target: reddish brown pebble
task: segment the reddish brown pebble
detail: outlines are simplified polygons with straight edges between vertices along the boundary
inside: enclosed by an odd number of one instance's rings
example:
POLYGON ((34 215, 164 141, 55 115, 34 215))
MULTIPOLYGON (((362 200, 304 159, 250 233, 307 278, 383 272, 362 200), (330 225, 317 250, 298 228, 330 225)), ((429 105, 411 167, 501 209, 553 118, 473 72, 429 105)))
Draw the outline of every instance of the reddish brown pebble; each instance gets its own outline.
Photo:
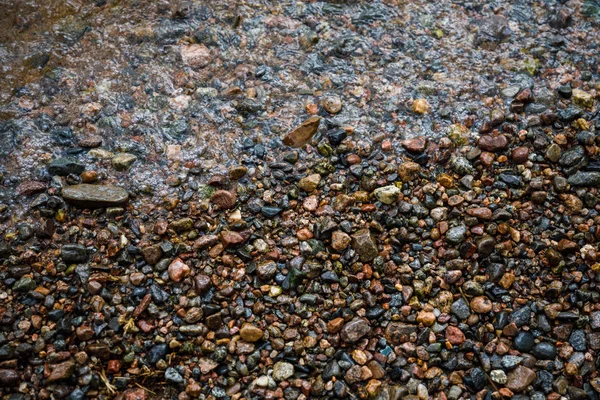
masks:
POLYGON ((484 207, 476 207, 467 210, 467 214, 484 220, 490 220, 492 217, 492 210, 488 208, 484 207))
POLYGON ((457 327, 452 326, 448 326, 446 329, 446 339, 453 345, 461 345, 466 339, 464 333, 457 327))
POLYGON ((511 156, 514 162, 518 164, 523 164, 527 162, 528 160, 529 153, 529 149, 526 147, 516 147, 518 148, 513 149, 511 156))
POLYGON ((229 191, 223 190, 218 190, 214 192, 210 199, 212 203, 216 205, 219 209, 232 209, 235 205, 236 197, 235 193, 229 191))
POLYGON ((121 361, 119 360, 109 360, 108 363, 107 369, 107 373, 114 374, 119 372, 121 368, 121 361))
POLYGON ((28 196, 44 191, 48 185, 46 183, 37 181, 26 181, 18 185, 16 189, 16 194, 24 196, 28 196))
POLYGON ((327 327, 328 332, 331 333, 335 333, 339 332, 344 324, 344 319, 340 317, 332 320, 328 322, 327 327))
POLYGON ((217 243, 219 239, 217 235, 203 235, 194 242, 193 247, 194 250, 201 250, 207 247, 212 246, 217 243))
POLYGON ((483 296, 477 296, 471 300, 470 305, 472 310, 477 313, 486 313, 492 310, 492 302, 487 297, 483 296))
POLYGON ((90 340, 90 339, 94 337, 94 331, 90 326, 86 325, 82 325, 76 329, 76 334, 79 340, 84 341, 90 340))
POLYGON ((237 232, 231 231, 225 231, 221 232, 221 238, 222 242, 226 247, 238 245, 244 242, 244 237, 237 232))
POLYGON ((408 139, 402 141, 402 146, 408 151, 412 153, 421 153, 426 149, 427 143, 427 138, 422 136, 417 137, 408 139))
POLYGON ((515 101, 523 103, 527 103, 533 101, 533 94, 531 90, 532 89, 526 88, 519 92, 514 99, 515 101))
POLYGON ((353 165, 357 164, 361 162, 361 159, 358 155, 354 154, 350 154, 346 156, 346 160, 349 165, 353 165))
POLYGON ((478 141, 478 145, 482 150, 492 152, 497 152, 503 150, 507 147, 509 143, 507 137, 504 135, 498 135, 494 136, 488 135, 482 135, 478 141))
POLYGON ((83 183, 92 183, 97 181, 98 179, 98 174, 97 172, 92 170, 87 170, 89 171, 84 171, 80 176, 83 183))

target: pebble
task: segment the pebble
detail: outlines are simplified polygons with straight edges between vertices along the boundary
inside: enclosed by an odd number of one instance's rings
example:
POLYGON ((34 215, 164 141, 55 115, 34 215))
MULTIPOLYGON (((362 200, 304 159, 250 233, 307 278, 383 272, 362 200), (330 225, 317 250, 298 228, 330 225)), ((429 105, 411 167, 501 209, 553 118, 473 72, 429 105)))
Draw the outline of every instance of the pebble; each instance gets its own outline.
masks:
POLYGON ((398 170, 398 174, 402 181, 405 182, 411 181, 417 177, 421 170, 421 166, 417 163, 411 161, 407 161, 399 165, 398 170))
POLYGON ((507 137, 503 135, 492 136, 490 135, 482 135, 478 141, 478 145, 482 150, 492 152, 498 152, 506 149, 509 143, 507 137))
POLYGON ((413 103, 412 107, 412 111, 417 114, 424 114, 429 112, 430 110, 430 106, 427 101, 426 99, 416 99, 413 103))
POLYGON ((137 159, 135 155, 128 153, 118 153, 111 159, 111 163, 114 168, 119 171, 125 171, 129 169, 137 159))
POLYGON ((257 267, 257 273, 260 278, 264 280, 268 280, 274 277, 277 272, 277 266, 275 262, 271 261, 261 262, 257 267))
POLYGON ((43 191, 47 188, 47 184, 43 182, 29 180, 21 183, 16 187, 15 191, 18 195, 25 196, 30 196, 39 193, 43 191))
POLYGON ((580 89, 573 89, 572 92, 572 99, 574 103, 580 107, 585 108, 592 108, 594 104, 594 99, 591 94, 588 93, 580 89))
POLYGON ((72 158, 60 158, 52 161, 48 167, 48 171, 50 175, 54 175, 65 176, 72 174, 78 175, 82 173, 85 169, 85 165, 81 164, 72 158))
POLYGON ((516 349, 522 352, 530 352, 534 348, 535 344, 535 339, 532 333, 525 331, 520 331, 514 339, 514 345, 516 349))
POLYGON ((575 186, 582 186, 587 187, 592 186, 596 186, 600 184, 600 172, 589 172, 579 171, 572 175, 568 179, 568 184, 575 186))
POLYGON ((66 361, 61 363, 54 366, 47 380, 50 383, 68 380, 75 373, 76 367, 75 363, 71 361, 66 361))
POLYGON ((191 268, 180 259, 176 259, 169 264, 168 270, 169 278, 175 282, 179 282, 191 273, 191 268))
POLYGON ((556 357, 556 347, 550 343, 546 342, 541 342, 536 344, 532 351, 532 353, 536 358, 544 360, 546 359, 551 360, 556 357))
POLYGON ((176 232, 182 232, 189 231, 193 226, 193 220, 190 218, 184 218, 174 221, 173 221, 169 224, 169 228, 174 230, 176 232))
POLYGON ((145 261, 149 264, 151 265, 155 265, 161 258, 163 253, 161 248, 159 244, 155 245, 149 246, 142 249, 142 253, 145 261))
POLYGON ((90 170, 82 172, 80 176, 83 183, 95 183, 99 178, 99 174, 95 171, 90 170))
POLYGON ((536 377, 536 373, 529 368, 522 366, 517 366, 514 370, 510 371, 507 375, 507 382, 506 387, 513 392, 518 393, 522 392, 535 381, 536 377))
POLYGON ((586 351, 587 347, 586 333, 582 330, 581 329, 577 329, 572 332, 569 338, 569 343, 573 348, 576 351, 582 351, 580 352, 586 351))
POLYGON ((467 231, 466 227, 464 225, 460 225, 449 229, 446 233, 446 239, 449 243, 456 244, 462 243, 465 239, 465 238, 467 231))
POLYGON ((459 319, 464 320, 468 318, 471 314, 469 304, 461 297, 453 303, 452 304, 451 309, 452 313, 456 315, 459 319))
POLYGON ((465 335, 464 334, 459 328, 451 326, 446 327, 446 339, 453 345, 461 345, 466 339, 465 335))
POLYGON ((465 383, 475 391, 479 391, 483 389, 487 382, 487 376, 485 372, 480 368, 473 368, 468 376, 465 377, 465 383))
POLYGON ((287 362, 279 361, 273 365, 273 379, 278 382, 286 380, 292 377, 295 373, 295 369, 293 365, 287 362))
POLYGON ((491 380, 499 384, 503 385, 507 383, 507 377, 506 373, 502 370, 494 370, 490 371, 490 376, 491 380))
POLYGON ((177 384, 183 384, 185 381, 183 377, 181 375, 175 368, 170 367, 165 370, 164 377, 166 381, 177 384))
POLYGON ((322 107, 329 113, 332 114, 336 114, 340 112, 342 108, 342 103, 341 99, 337 96, 325 96, 322 100, 321 105, 322 103, 322 107))
POLYGON ((193 45, 181 46, 181 57, 184 63, 189 66, 193 68, 204 68, 210 64, 212 60, 209 49, 205 45, 201 44, 191 44, 193 45))
POLYGON ((367 334, 371 331, 369 324, 364 320, 360 318, 355 318, 344 325, 341 331, 341 337, 344 342, 350 343, 354 343, 367 334))
POLYGON ((319 127, 321 119, 321 117, 316 116, 312 116, 306 120, 299 126, 293 130, 288 133, 283 139, 283 143, 288 146, 299 148, 304 146, 309 143, 319 127))
POLYGON ((240 330, 240 336, 244 341, 253 343, 258 341, 263 338, 263 330, 249 323, 245 323, 240 330))
POLYGON ((507 370, 511 370, 523 362, 523 357, 511 355, 506 355, 502 357, 501 364, 502 367, 507 370))
POLYGON ((210 201, 218 207, 225 210, 233 208, 235 206, 236 198, 236 194, 230 191, 224 190, 217 190, 210 196, 210 201))
POLYGON ((350 244, 352 240, 350 236, 344 232, 340 231, 334 231, 332 234, 331 246, 337 251, 342 251, 346 249, 350 244))
POLYGON ((590 314, 590 325, 593 330, 600 330, 600 311, 595 311, 590 314))
POLYGON ((512 150, 511 156, 514 162, 518 164, 524 164, 528 161, 529 155, 529 148, 527 147, 519 147, 512 150))
POLYGON ((321 180, 321 176, 318 174, 312 174, 308 176, 301 179, 298 184, 299 188, 303 190, 308 193, 311 193, 316 190, 321 180))
POLYGON ((358 254, 362 262, 368 262, 373 260, 378 254, 378 249, 373 237, 368 229, 361 229, 352 235, 352 247, 358 254))
POLYGON ((487 297, 483 296, 477 296, 471 300, 470 305, 471 308, 474 312, 482 314, 487 313, 491 311, 493 306, 492 303, 487 297))
POLYGON ((70 244, 64 245, 61 249, 61 256, 64 262, 69 263, 83 263, 87 261, 88 257, 88 251, 84 246, 76 244, 70 244))
POLYGON ((415 153, 421 153, 426 150, 427 142, 428 142, 426 137, 421 136, 413 138, 409 139, 407 139, 402 141, 402 146, 407 150, 410 152, 415 153))
POLYGON ((393 204, 397 199, 401 192, 400 188, 394 185, 390 185, 375 189, 373 193, 377 199, 381 202, 385 204, 393 204))
POLYGON ((14 386, 21 382, 21 378, 19 372, 13 369, 0 369, 0 383, 7 386, 14 386))

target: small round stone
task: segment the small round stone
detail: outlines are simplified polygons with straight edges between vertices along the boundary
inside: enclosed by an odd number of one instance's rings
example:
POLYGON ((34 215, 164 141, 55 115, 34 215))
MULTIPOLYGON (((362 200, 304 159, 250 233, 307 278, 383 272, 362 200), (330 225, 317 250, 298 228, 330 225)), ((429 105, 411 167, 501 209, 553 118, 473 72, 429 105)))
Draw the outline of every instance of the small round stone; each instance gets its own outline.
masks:
POLYGON ((278 382, 286 380, 290 378, 294 375, 295 369, 293 365, 287 362, 281 361, 275 363, 273 367, 273 379, 278 382))
POLYGON ((534 348, 535 344, 535 339, 532 333, 527 331, 520 331, 514 339, 514 347, 518 350, 522 352, 530 352, 534 348))
POLYGON ((240 335, 244 341, 249 342, 256 342, 263 338, 263 330, 249 323, 245 323, 240 330, 240 335))
POLYGON ((321 105, 328 113, 332 114, 336 114, 340 112, 342 108, 342 102, 339 96, 327 96, 322 99, 321 105))
POLYGON ((538 359, 545 360, 553 360, 556 356, 557 352, 556 351, 556 347, 552 344, 548 342, 541 342, 536 344, 531 353, 538 359))
POLYGON ((487 313, 491 311, 493 306, 491 300, 484 296, 477 296, 471 300, 470 305, 471 309, 475 312, 481 314, 487 313))

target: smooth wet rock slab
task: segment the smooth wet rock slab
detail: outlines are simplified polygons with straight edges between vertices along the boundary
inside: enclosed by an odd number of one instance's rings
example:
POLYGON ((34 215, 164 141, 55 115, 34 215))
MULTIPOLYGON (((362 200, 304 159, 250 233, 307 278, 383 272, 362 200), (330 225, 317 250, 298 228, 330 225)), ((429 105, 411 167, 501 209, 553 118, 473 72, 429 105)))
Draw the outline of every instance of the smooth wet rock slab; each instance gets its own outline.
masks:
POLYGON ((66 187, 62 191, 62 197, 67 203, 84 208, 95 208, 119 206, 126 203, 129 197, 128 192, 123 188, 117 186, 80 184, 66 187))

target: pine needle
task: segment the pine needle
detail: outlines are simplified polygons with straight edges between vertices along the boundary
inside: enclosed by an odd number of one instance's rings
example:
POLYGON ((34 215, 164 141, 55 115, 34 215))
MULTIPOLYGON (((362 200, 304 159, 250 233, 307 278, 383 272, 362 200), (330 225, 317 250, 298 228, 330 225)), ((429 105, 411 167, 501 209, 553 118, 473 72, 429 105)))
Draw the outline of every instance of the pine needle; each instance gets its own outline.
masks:
POLYGON ((109 382, 104 370, 103 370, 99 372, 99 375, 101 379, 105 385, 107 389, 111 395, 116 393, 117 389, 116 386, 113 385, 109 382))
POLYGON ((136 382, 135 385, 144 390, 154 395, 156 395, 156 393, 149 389, 143 386, 136 382))
POLYGON ((135 332, 135 322, 134 318, 130 318, 127 322, 124 327, 124 334, 127 334, 130 330, 135 332))

